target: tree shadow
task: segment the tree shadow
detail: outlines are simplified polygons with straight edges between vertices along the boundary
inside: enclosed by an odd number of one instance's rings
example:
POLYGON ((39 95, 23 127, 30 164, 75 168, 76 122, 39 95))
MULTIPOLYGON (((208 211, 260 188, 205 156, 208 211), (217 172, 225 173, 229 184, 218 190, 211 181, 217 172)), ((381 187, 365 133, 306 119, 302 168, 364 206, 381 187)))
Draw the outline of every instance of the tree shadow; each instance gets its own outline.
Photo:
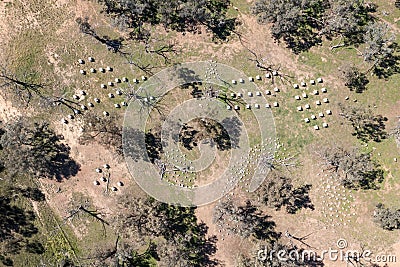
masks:
POLYGON ((244 220, 254 227, 253 231, 255 238, 262 240, 275 240, 280 237, 280 233, 274 231, 276 226, 275 222, 271 220, 272 217, 268 215, 264 215, 261 211, 257 209, 257 207, 252 205, 250 201, 247 201, 245 206, 241 206, 240 208, 243 212, 241 212, 244 220))
POLYGON ((308 184, 297 188, 292 191, 292 194, 286 206, 286 211, 289 213, 293 214, 297 212, 299 210, 303 208, 305 209, 309 209, 314 210, 314 205, 313 205, 309 196, 309 193, 312 187, 312 185, 308 184))
POLYGON ((213 37, 214 41, 219 40, 226 40, 231 34, 235 32, 235 28, 237 27, 239 23, 237 19, 238 18, 229 18, 231 19, 226 19, 217 21, 215 24, 209 26, 210 29, 213 34, 213 37))
POLYGON ((291 32, 287 34, 283 37, 283 39, 287 46, 287 48, 291 49, 295 54, 299 54, 307 51, 311 48, 317 45, 321 45, 322 43, 322 39, 314 32, 310 29, 304 28, 305 29, 300 29, 297 31, 291 32))
POLYGON ((373 190, 377 190, 381 187, 379 185, 384 179, 384 171, 378 167, 380 166, 378 164, 374 169, 368 170, 364 170, 360 169, 354 171, 358 174, 354 177, 359 177, 363 179, 354 179, 352 176, 348 177, 350 176, 345 177, 342 181, 343 185, 348 188, 353 189, 373 190))
POLYGON ((142 160, 153 163, 156 159, 160 159, 160 156, 163 152, 162 146, 161 139, 158 134, 154 134, 151 130, 145 133, 141 130, 128 127, 124 127, 123 132, 124 137, 123 140, 123 145, 125 156, 128 157, 137 162, 140 160, 142 160))
POLYGON ((58 148, 58 152, 54 158, 49 162, 48 163, 48 168, 50 171, 48 175, 51 177, 56 177, 57 181, 61 181, 65 178, 70 178, 71 176, 75 176, 80 170, 80 164, 70 157, 70 147, 66 145, 62 144, 61 144, 56 148, 58 148))
POLYGON ((187 150, 191 150, 198 145, 196 139, 196 137, 199 132, 199 131, 194 129, 193 127, 189 126, 186 124, 185 123, 182 127, 182 128, 179 135, 179 141, 187 150))
MULTIPOLYGON (((222 143, 226 143, 226 141, 224 142, 222 141, 229 139, 229 146, 225 146, 225 149, 221 148, 221 150, 226 150, 231 148, 235 149, 239 148, 240 137, 242 132, 242 128, 243 124, 238 117, 234 116, 232 117, 224 118, 221 122, 222 127, 226 130, 221 133, 224 134, 228 134, 226 135, 221 135, 220 139, 221 139, 222 143)), ((219 143, 218 140, 217 138, 216 142, 219 143)))
POLYGON ((242 122, 236 117, 230 117, 222 120, 221 123, 211 119, 199 119, 193 120, 193 126, 187 123, 183 124, 179 136, 179 140, 186 149, 191 150, 195 147, 203 140, 212 140, 211 145, 215 145, 218 150, 223 151, 234 149, 238 148, 241 134, 241 130, 242 122))
POLYGON ((385 122, 389 119, 381 115, 375 115, 370 108, 364 108, 356 106, 346 106, 339 103, 339 107, 341 111, 339 114, 350 122, 354 130, 352 134, 354 136, 358 139, 366 143, 371 140, 376 142, 380 142, 384 139, 386 139, 388 135, 385 129, 385 122))
POLYGON ((123 47, 123 43, 124 39, 120 37, 121 38, 111 39, 110 37, 106 36, 99 36, 89 23, 87 17, 83 18, 78 17, 76 20, 77 23, 81 32, 90 36, 91 36, 102 44, 106 46, 108 50, 109 50, 115 53, 120 52, 123 47))
POLYGON ((372 140, 376 142, 380 142, 385 139, 387 138, 387 133, 385 130, 385 123, 388 119, 387 118, 380 115, 376 115, 369 120, 365 122, 362 126, 363 127, 355 128, 355 132, 352 134, 364 142, 369 142, 367 141, 372 140))
POLYGON ((62 142, 63 136, 56 134, 53 130, 49 128, 49 124, 45 122, 32 123, 25 118, 19 118, 18 120, 9 122, 5 129, 5 133, 0 140, 3 150, 6 155, 3 159, 7 174, 11 177, 23 173, 27 173, 35 177, 55 179, 58 181, 69 178, 76 175, 80 169, 80 165, 74 159, 70 157, 70 147, 62 142))
POLYGON ((357 93, 361 93, 368 89, 366 87, 369 82, 369 81, 365 73, 362 72, 357 68, 353 66, 346 66, 346 65, 342 67, 342 71, 343 79, 345 83, 345 86, 349 88, 351 90, 349 91, 354 91, 357 93))
POLYGON ((203 80, 200 75, 196 74, 197 73, 193 70, 186 67, 182 67, 181 64, 175 64, 172 66, 171 73, 174 80, 176 76, 179 80, 181 85, 180 86, 181 89, 192 89, 192 90, 191 94, 194 95, 199 94, 194 91, 198 91, 198 87, 202 85, 202 80, 203 80))
POLYGON ((28 187, 26 188, 10 188, 9 190, 18 194, 21 194, 21 196, 28 198, 34 201, 45 201, 45 196, 41 190, 37 188, 28 187))
POLYGON ((35 221, 36 217, 34 212, 20 208, 12 203, 12 199, 6 196, 0 196, 0 242, 2 245, 0 249, 0 262, 7 266, 13 266, 13 260, 8 256, 18 254, 24 247, 27 252, 35 254, 44 254, 44 246, 39 242, 34 240, 30 241, 31 238, 38 233, 38 229, 35 225, 35 221))
POLYGON ((130 158, 135 161, 144 160, 148 159, 147 155, 145 154, 146 152, 146 147, 144 141, 146 139, 145 134, 144 132, 138 129, 128 128, 130 127, 124 127, 123 132, 123 145, 125 156, 130 158))
POLYGON ((161 140, 158 133, 153 133, 151 129, 149 131, 145 133, 145 137, 146 147, 147 153, 150 159, 150 162, 153 163, 157 159, 161 159, 160 155, 163 153, 163 149, 162 145, 161 140))
POLYGON ((295 188, 292 183, 291 179, 277 173, 273 172, 266 180, 257 191, 258 196, 261 200, 261 202, 269 207, 279 210, 283 207, 285 207, 287 213, 293 214, 302 209, 309 209, 314 210, 314 206, 311 201, 309 195, 312 185, 308 184, 295 188))
POLYGON ((400 48, 398 44, 396 43, 391 44, 388 48, 393 50, 392 53, 388 54, 384 59, 380 60, 378 64, 376 64, 373 68, 373 72, 377 77, 386 79, 392 76, 393 75, 400 73, 400 48))

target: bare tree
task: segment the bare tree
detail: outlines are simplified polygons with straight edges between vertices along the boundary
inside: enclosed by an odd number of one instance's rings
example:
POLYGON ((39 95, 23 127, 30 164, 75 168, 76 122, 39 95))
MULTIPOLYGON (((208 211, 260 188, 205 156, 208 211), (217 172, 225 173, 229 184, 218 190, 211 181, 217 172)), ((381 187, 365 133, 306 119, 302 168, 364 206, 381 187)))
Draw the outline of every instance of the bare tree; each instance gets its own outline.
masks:
POLYGON ((106 220, 102 218, 104 215, 96 209, 88 198, 82 196, 78 197, 74 196, 71 200, 69 204, 68 215, 64 220, 65 222, 75 220, 73 219, 81 218, 83 214, 84 216, 93 219, 96 221, 101 223, 103 228, 103 235, 106 236, 106 226, 109 226, 109 224, 106 220))
POLYGON ((82 118, 83 122, 82 133, 78 140, 82 144, 87 144, 92 141, 95 141, 104 146, 112 149, 118 154, 122 154, 122 126, 118 122, 118 117, 114 114, 110 114, 110 116, 102 116, 93 112, 87 112, 82 118))
POLYGON ((164 64, 168 64, 171 63, 171 56, 169 55, 176 55, 178 51, 176 50, 175 45, 174 43, 165 44, 158 47, 151 47, 151 46, 148 41, 147 43, 146 41, 145 48, 146 53, 155 54, 162 57, 164 60, 164 64))
POLYGON ((111 39, 107 36, 99 36, 89 23, 89 21, 88 17, 82 18, 78 17, 76 20, 77 23, 81 32, 90 36, 91 36, 98 41, 103 44, 111 51, 115 53, 120 52, 123 46, 123 39, 121 38, 115 39, 111 39))
POLYGON ((281 67, 274 64, 270 62, 265 58, 258 54, 246 46, 244 42, 240 36, 239 39, 242 46, 253 56, 247 59, 254 63, 256 68, 261 71, 267 74, 268 73, 271 77, 273 85, 275 82, 275 77, 277 76, 280 80, 284 82, 288 82, 289 78, 294 78, 290 76, 281 72, 281 67))
POLYGON ((19 75, 10 71, 4 66, 0 66, 0 88, 11 89, 13 93, 26 103, 30 102, 33 96, 43 96, 45 92, 44 91, 46 85, 42 83, 37 81, 37 74, 34 72, 25 72, 19 75))

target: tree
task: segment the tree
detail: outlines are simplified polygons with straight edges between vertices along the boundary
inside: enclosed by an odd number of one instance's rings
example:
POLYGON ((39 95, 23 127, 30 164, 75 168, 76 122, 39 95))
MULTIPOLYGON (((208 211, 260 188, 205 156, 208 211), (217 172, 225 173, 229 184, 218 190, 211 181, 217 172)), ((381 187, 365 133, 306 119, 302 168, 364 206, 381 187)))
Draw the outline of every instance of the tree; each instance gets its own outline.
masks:
POLYGON ((171 2, 167 2, 158 0, 137 0, 133 1, 113 0, 98 0, 104 7, 105 13, 111 17, 115 23, 121 28, 129 30, 131 38, 138 40, 145 40, 149 39, 151 26, 158 25, 164 26, 164 28, 180 32, 200 32, 199 26, 203 26, 208 30, 213 33, 214 37, 221 39, 225 39, 235 27, 235 19, 228 19, 226 14, 229 6, 229 1, 215 0, 202 0, 198 1, 190 0, 180 0, 171 2))
POLYGON ((21 188, 2 183, 3 192, 0 198, 0 262, 7 266, 12 266, 13 262, 11 256, 19 253, 23 249, 29 253, 38 254, 44 254, 44 246, 34 237, 38 234, 38 230, 35 224, 36 217, 33 212, 28 208, 23 208, 17 205, 18 201, 27 198, 33 201, 44 201, 44 195, 37 188, 21 188))
POLYGON ((1 148, 0 157, 4 163, 7 173, 9 177, 26 174, 36 177, 41 178, 41 177, 60 180, 72 176, 76 175, 80 168, 79 164, 70 157, 70 148, 61 142, 62 136, 56 134, 49 126, 47 122, 41 121, 32 123, 28 118, 19 118, 14 121, 7 123, 4 128, 5 133, 1 136, 0 143, 1 148))
POLYGON ((365 25, 374 19, 371 13, 376 12, 376 5, 360 0, 332 0, 328 1, 312 0, 280 0, 276 1, 268 0, 256 0, 251 9, 251 10, 261 24, 272 23, 271 30, 273 38, 277 40, 282 40, 296 53, 307 50, 312 47, 322 42, 322 36, 332 39, 339 37, 343 43, 330 47, 334 48, 352 44, 359 44, 363 42, 363 35, 365 31, 365 25))
POLYGON ((342 77, 344 81, 346 86, 351 90, 349 91, 354 91, 357 93, 361 93, 367 89, 366 86, 369 82, 369 81, 366 76, 365 73, 361 72, 357 67, 351 66, 347 65, 343 67, 341 71, 343 76, 342 77))
POLYGON ((331 47, 332 48, 354 44, 359 44, 363 42, 363 35, 365 31, 365 25, 374 19, 370 13, 375 12, 376 8, 375 4, 367 3, 363 0, 331 0, 329 3, 330 8, 328 8, 324 16, 324 24, 322 32, 325 35, 329 38, 333 38, 340 37, 343 42, 338 45, 331 47))
POLYGON ((383 139, 387 139, 387 134, 385 130, 385 123, 387 120, 387 118, 380 115, 375 115, 371 108, 366 108, 355 106, 348 106, 341 104, 339 104, 340 111, 339 115, 344 118, 350 122, 354 130, 353 135, 359 139, 364 142, 372 141, 379 142, 383 139))
POLYGON ((381 203, 379 203, 376 207, 374 211, 374 215, 373 215, 375 223, 379 224, 382 228, 388 230, 392 230, 399 229, 400 227, 400 209, 394 210, 396 209, 391 209, 387 208, 381 203))
POLYGON ((257 239, 268 240, 273 240, 279 237, 278 233, 274 232, 275 223, 273 221, 269 221, 269 216, 265 215, 248 201, 243 206, 239 205, 228 199, 228 200, 221 201, 215 206, 213 214, 213 222, 223 229, 231 233, 245 238, 249 237, 253 237, 257 239))
POLYGON ((365 61, 373 63, 373 65, 377 65, 391 54, 393 53, 393 50, 390 45, 391 45, 395 38, 388 25, 384 23, 376 22, 372 22, 367 25, 366 30, 364 36, 364 41, 366 46, 363 52, 363 56, 365 61))
POLYGON ((273 38, 277 40, 281 39, 296 53, 307 50, 311 47, 322 42, 319 33, 323 25, 321 19, 324 15, 324 11, 327 7, 327 1, 313 0, 307 0, 303 1, 297 0, 280 0, 276 1, 270 0, 257 0, 251 8, 252 14, 256 16, 260 24, 272 23, 271 30, 273 38))
POLYGON ((272 172, 257 191, 257 194, 260 199, 262 203, 276 210, 280 210, 284 205, 287 212, 292 214, 295 213, 302 208, 307 208, 314 209, 314 208, 308 195, 312 185, 304 185, 297 188, 294 187, 290 179, 276 172, 272 172))
POLYGON ((374 74, 381 78, 386 78, 396 73, 400 73, 400 50, 398 45, 395 41, 395 36, 389 26, 385 23, 375 22, 367 25, 365 34, 364 35, 364 41, 366 46, 363 52, 363 57, 365 61, 371 63, 372 65, 371 69, 373 70, 374 74))
POLYGON ((330 169, 340 174, 341 182, 345 187, 353 189, 378 189, 377 183, 382 182, 384 178, 384 173, 379 164, 372 160, 370 153, 360 153, 358 149, 355 148, 350 150, 340 147, 336 146, 328 147, 324 149, 320 149, 318 153, 328 167, 330 169))
POLYGON ((167 266, 213 266, 217 263, 209 257, 216 252, 215 243, 215 237, 207 237, 207 226, 203 223, 198 223, 195 214, 195 207, 180 207, 162 203, 150 198, 145 198, 134 199, 125 197, 120 200, 121 210, 115 221, 115 227, 120 235, 131 250, 137 250, 141 247, 146 246, 154 240, 157 240, 155 249, 159 258, 160 263, 167 266))

